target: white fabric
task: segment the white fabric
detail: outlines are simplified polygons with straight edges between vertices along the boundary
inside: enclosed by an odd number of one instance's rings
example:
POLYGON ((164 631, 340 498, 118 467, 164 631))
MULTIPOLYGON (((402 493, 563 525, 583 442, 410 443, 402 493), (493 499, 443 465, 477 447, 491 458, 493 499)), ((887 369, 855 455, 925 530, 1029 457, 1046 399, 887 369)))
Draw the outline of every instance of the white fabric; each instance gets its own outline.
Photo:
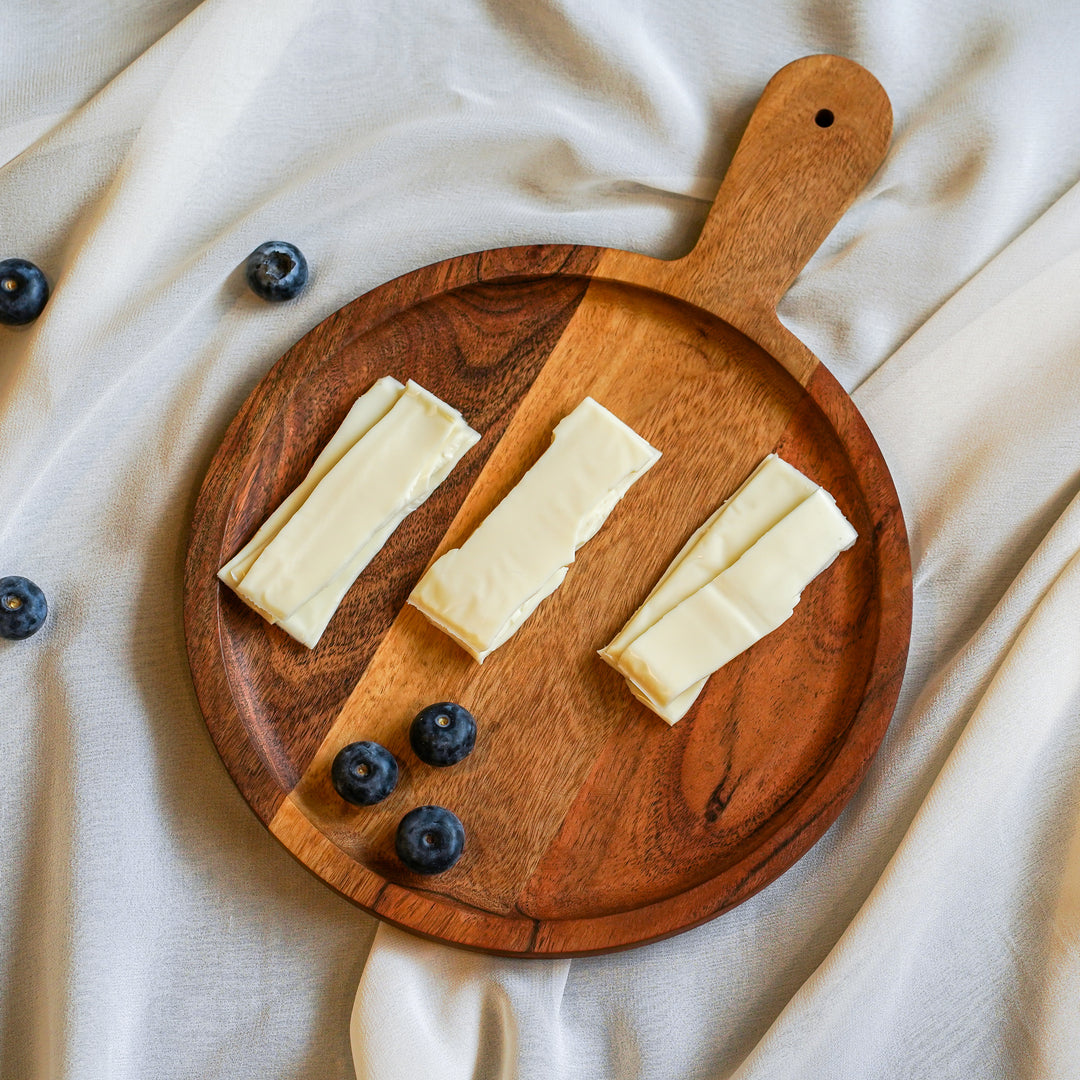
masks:
POLYGON ((6 6, 0 18, 0 255, 33 258, 56 286, 45 315, 26 330, 0 329, 0 574, 26 573, 48 592, 52 616, 36 638, 0 645, 5 777, 0 802, 0 1069, 4 1078, 287 1077, 360 1077, 1055 1078, 1080 1075, 1080 566, 1080 316, 1080 126, 1079 6, 1071 0, 894 3, 890 0, 687 0, 388 3, 78 0, 6 6), (181 630, 181 566, 197 486, 229 420, 271 361, 324 315, 385 279, 459 251, 538 241, 598 243, 671 256, 688 248, 763 82, 786 61, 817 50, 846 53, 876 72, 892 98, 897 128, 888 160, 781 304, 782 317, 855 394, 891 465, 909 522, 915 563, 915 634, 901 705, 865 785, 824 840, 782 879, 722 919, 664 943, 610 957, 536 964, 475 957, 381 929, 294 863, 249 812, 215 756, 191 690, 181 630), (238 267, 249 250, 267 238, 297 242, 314 268, 307 294, 273 308, 246 294, 238 267))

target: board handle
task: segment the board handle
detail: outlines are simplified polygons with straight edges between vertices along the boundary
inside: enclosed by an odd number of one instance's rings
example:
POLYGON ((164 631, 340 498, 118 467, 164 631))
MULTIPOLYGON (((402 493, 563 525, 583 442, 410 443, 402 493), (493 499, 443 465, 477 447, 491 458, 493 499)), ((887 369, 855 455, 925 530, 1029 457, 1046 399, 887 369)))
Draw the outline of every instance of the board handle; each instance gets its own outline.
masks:
MULTIPOLYGON (((775 315, 776 304, 882 162, 892 134, 891 102, 877 79, 858 63, 835 55, 814 55, 792 62, 773 75, 756 106, 694 248, 686 257, 668 262, 635 255, 613 259, 604 269, 609 275, 669 292, 723 317, 783 361, 785 349, 794 349, 775 315)), ((789 367, 798 368, 806 363, 793 355, 789 367)))

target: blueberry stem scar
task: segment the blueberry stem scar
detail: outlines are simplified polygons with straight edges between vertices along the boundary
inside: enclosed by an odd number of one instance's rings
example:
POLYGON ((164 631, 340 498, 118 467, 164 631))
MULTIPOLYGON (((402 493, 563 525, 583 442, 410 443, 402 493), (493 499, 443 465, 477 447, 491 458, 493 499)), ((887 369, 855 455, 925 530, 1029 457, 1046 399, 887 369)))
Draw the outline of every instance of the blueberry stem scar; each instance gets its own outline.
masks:
POLYGON ((44 593, 34 582, 17 575, 0 577, 0 638, 18 640, 30 637, 42 627, 48 612, 48 604, 44 593))
POLYGON ((284 277, 292 270, 295 265, 294 260, 281 253, 275 253, 268 261, 270 267, 275 275, 280 278, 284 277))

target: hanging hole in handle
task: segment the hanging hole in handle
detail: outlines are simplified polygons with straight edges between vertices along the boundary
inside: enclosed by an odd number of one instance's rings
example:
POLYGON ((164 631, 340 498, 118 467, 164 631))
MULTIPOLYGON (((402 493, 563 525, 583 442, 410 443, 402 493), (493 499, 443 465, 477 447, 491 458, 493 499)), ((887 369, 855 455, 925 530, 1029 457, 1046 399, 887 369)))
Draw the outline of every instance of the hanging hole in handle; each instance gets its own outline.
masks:
POLYGON ((820 109, 816 114, 814 118, 815 122, 819 127, 826 128, 832 125, 835 118, 833 112, 828 109, 820 109))

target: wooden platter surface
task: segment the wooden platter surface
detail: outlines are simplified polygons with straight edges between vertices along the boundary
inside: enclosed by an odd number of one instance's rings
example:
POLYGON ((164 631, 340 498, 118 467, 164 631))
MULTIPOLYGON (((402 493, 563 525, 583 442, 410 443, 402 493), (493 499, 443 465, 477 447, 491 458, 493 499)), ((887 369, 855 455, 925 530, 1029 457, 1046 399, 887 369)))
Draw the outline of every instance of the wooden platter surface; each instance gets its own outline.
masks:
POLYGON ((444 942, 509 955, 566 957, 629 947, 679 932, 728 910, 776 878, 816 842, 853 794, 883 736, 899 690, 910 632, 910 564, 903 519, 885 462, 855 407, 823 365, 777 321, 776 302, 884 157, 891 129, 890 103, 874 78, 849 60, 816 55, 787 66, 767 85, 694 251, 673 263, 596 248, 540 246, 481 252, 429 266, 382 286, 338 311, 298 342, 260 382, 226 433, 198 499, 185 576, 185 620, 191 668, 205 720, 229 772, 256 813, 299 860, 332 887, 382 919, 444 942), (713 676, 693 712, 671 729, 631 698, 620 677, 597 657, 693 531, 766 454, 774 451, 829 489, 859 533, 860 540, 808 588, 792 620, 713 676), (408 518, 350 591, 318 647, 310 652, 245 608, 214 574, 299 481, 358 395, 384 374, 414 380, 461 410, 483 438, 427 503, 408 518), (630 492, 574 563, 562 587, 481 667, 404 602, 428 563, 468 535, 543 450, 554 424, 590 394, 663 452, 663 459, 630 492), (466 853, 451 871, 432 878, 411 875, 395 858, 392 838, 403 813, 426 802, 450 807, 467 827, 466 853), (439 771, 420 764, 408 747, 408 723, 421 706, 440 700, 460 701, 476 714, 480 730, 476 751, 460 765, 439 771), (402 781, 386 802, 363 810, 342 802, 329 784, 329 765, 338 748, 359 738, 383 742, 400 760, 402 781))

